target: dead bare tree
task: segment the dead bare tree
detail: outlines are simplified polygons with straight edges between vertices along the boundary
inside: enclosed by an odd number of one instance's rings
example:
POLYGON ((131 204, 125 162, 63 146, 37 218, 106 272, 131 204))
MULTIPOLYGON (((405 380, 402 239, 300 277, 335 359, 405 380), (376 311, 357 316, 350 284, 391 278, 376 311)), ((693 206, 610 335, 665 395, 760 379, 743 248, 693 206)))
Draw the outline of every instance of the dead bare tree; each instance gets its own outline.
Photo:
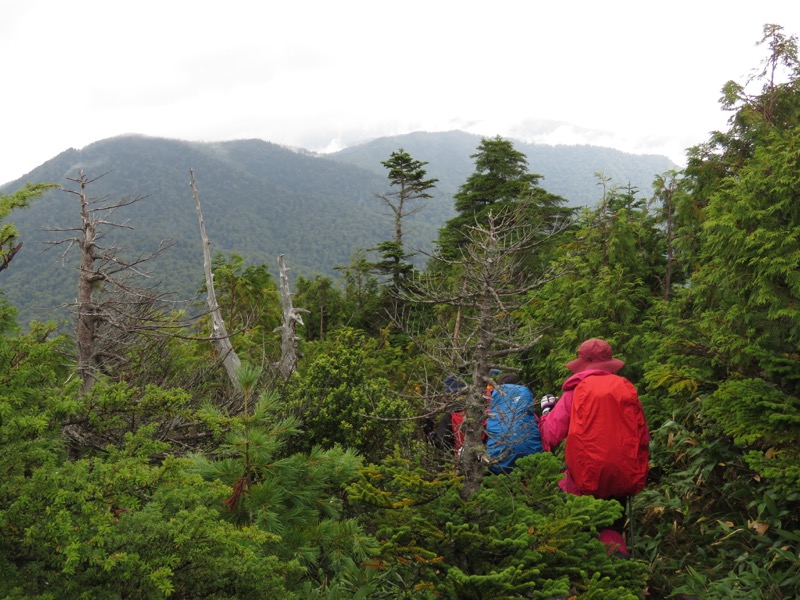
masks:
MULTIPOLYGON (((222 361, 230 380, 238 391, 241 391, 239 372, 241 367, 241 361, 232 344, 224 322, 216 296, 210 249, 210 241, 206 232, 193 170, 190 168, 190 185, 192 189, 199 221, 204 253, 204 265, 209 313, 212 321, 211 338, 222 361)), ((303 324, 301 314, 304 309, 293 308, 288 278, 288 269, 285 264, 284 255, 280 255, 278 259, 281 299, 283 316, 282 325, 275 329, 281 332, 281 359, 276 366, 278 373, 287 380, 296 369, 298 358, 298 338, 296 334, 297 324, 303 324)))
MULTIPOLYGON (((158 330, 161 312, 158 308, 165 300, 167 293, 158 289, 157 283, 146 287, 139 282, 150 278, 151 274, 144 270, 144 264, 155 258, 172 245, 171 240, 162 240, 154 251, 129 258, 123 256, 120 249, 109 236, 110 232, 121 229, 132 229, 130 225, 112 220, 116 211, 141 201, 146 196, 129 196, 117 201, 107 197, 93 198, 89 194, 88 188, 102 176, 91 179, 81 170, 76 178, 68 178, 76 188, 63 190, 79 199, 80 226, 70 228, 51 227, 47 230, 67 235, 58 240, 48 242, 49 247, 64 246, 62 258, 73 248, 77 247, 79 252, 78 291, 76 301, 68 306, 74 311, 77 351, 77 373, 81 380, 81 394, 88 395, 101 375, 118 376, 127 363, 126 350, 139 335, 158 330)), ((108 440, 99 438, 89 425, 90 418, 78 416, 73 421, 62 424, 62 435, 73 453, 83 446, 103 447, 108 440)))
POLYGON ((529 299, 529 292, 559 275, 553 271, 533 276, 524 269, 525 260, 552 236, 563 231, 567 223, 546 228, 522 217, 526 214, 526 201, 521 200, 495 212, 489 212, 485 219, 466 228, 467 241, 458 260, 446 260, 440 254, 430 258, 446 263, 447 271, 456 275, 451 280, 441 277, 442 270, 423 279, 405 294, 407 302, 451 307, 452 311, 441 311, 443 321, 438 325, 439 336, 429 329, 422 335, 411 335, 419 348, 440 365, 443 371, 464 375, 468 385, 465 403, 466 415, 462 429, 465 435, 464 446, 459 458, 459 465, 464 478, 460 492, 463 498, 468 498, 478 491, 486 469, 486 456, 481 437, 486 405, 485 391, 490 369, 501 365, 511 357, 523 353, 539 341, 541 334, 532 323, 523 324, 517 315, 529 299))
POLYGON ((200 205, 199 195, 197 189, 193 169, 190 169, 190 186, 192 190, 198 217, 204 255, 204 269, 207 292, 207 301, 212 324, 211 339, 223 363, 225 369, 231 382, 236 389, 240 390, 238 373, 241 366, 241 361, 234 349, 222 318, 214 287, 210 246, 210 241, 207 235, 200 205))
POLYGON ((174 243, 170 240, 162 240, 154 251, 131 258, 123 258, 119 247, 113 243, 105 244, 109 232, 119 228, 132 229, 129 224, 110 220, 117 210, 143 200, 146 196, 132 196, 117 200, 89 197, 88 188, 102 176, 91 179, 81 170, 76 178, 67 178, 78 188, 63 190, 77 197, 80 204, 81 227, 69 228, 50 228, 50 231, 73 232, 68 237, 48 243, 52 246, 66 245, 65 254, 74 246, 80 251, 78 290, 76 302, 72 305, 76 315, 76 339, 78 352, 77 371, 82 381, 82 392, 88 392, 108 366, 108 360, 125 361, 118 348, 127 336, 154 329, 157 325, 136 307, 142 305, 152 305, 165 297, 166 293, 158 290, 156 286, 142 286, 137 283, 152 276, 143 267, 145 263, 155 258, 174 243), (118 334, 115 345, 111 332, 118 334), (138 312, 139 318, 130 318, 138 312))
POLYGON ((296 333, 296 326, 304 324, 300 313, 309 311, 293 307, 288 278, 288 269, 285 264, 284 257, 282 253, 278 258, 282 312, 282 325, 277 328, 281 333, 281 359, 277 366, 278 373, 287 380, 297 368, 298 356, 298 345, 299 339, 296 333))

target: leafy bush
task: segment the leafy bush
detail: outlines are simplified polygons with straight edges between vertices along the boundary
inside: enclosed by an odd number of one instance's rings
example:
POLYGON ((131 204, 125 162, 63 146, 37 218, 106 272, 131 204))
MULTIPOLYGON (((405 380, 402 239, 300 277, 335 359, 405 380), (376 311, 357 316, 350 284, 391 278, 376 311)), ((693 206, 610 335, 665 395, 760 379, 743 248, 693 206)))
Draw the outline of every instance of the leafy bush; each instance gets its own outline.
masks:
POLYGON ((291 382, 288 410, 302 421, 303 434, 297 437, 292 448, 297 451, 307 451, 314 446, 330 448, 337 444, 358 451, 366 461, 379 460, 390 452, 394 444, 407 444, 413 433, 414 422, 407 419, 415 413, 408 402, 391 391, 389 383, 381 374, 392 368, 391 362, 384 360, 379 340, 368 338, 362 333, 351 329, 342 329, 333 334, 330 340, 318 343, 309 362, 291 382))

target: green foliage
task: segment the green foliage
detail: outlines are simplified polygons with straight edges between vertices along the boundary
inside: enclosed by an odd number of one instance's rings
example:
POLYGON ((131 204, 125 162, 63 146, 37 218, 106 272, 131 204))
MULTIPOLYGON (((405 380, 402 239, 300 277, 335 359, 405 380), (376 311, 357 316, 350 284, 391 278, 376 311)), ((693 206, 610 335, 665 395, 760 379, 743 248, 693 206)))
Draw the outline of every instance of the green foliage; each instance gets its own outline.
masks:
POLYGON ((733 440, 737 444, 763 447, 771 445, 783 445, 795 442, 796 438, 795 434, 800 424, 800 399, 788 396, 761 379, 730 379, 721 383, 719 387, 705 399, 704 407, 708 416, 714 419, 733 440), (759 427, 752 426, 757 422, 759 427))
MULTIPOLYGON (((0 195, 0 223, 15 209, 26 208, 32 200, 39 197, 49 189, 58 186, 54 184, 37 183, 39 184, 26 184, 24 188, 13 193, 0 195)), ((3 223, 0 227, 0 271, 4 270, 19 250, 22 244, 16 244, 19 234, 15 226, 10 223, 3 223)))
POLYGON ((341 329, 313 350, 313 356, 292 381, 288 409, 302 421, 303 435, 296 440, 293 447, 297 450, 306 450, 318 445, 327 448, 339 445, 357 450, 368 461, 379 460, 396 444, 407 443, 413 428, 413 422, 407 419, 413 415, 413 407, 391 391, 388 380, 371 374, 385 371, 387 367, 384 356, 392 357, 393 351, 379 340, 368 338, 362 333, 352 329, 341 329))
POLYGON ((230 495, 224 503, 230 519, 246 529, 253 527, 274 536, 265 542, 266 550, 288 564, 296 562, 303 568, 292 579, 292 587, 314 583, 305 589, 339 589, 339 577, 352 572, 360 562, 370 557, 374 541, 364 534, 356 521, 345 517, 340 491, 342 486, 354 480, 361 462, 355 453, 336 447, 326 450, 314 447, 308 453, 287 455, 284 450, 289 437, 298 433, 294 419, 276 419, 277 396, 265 394, 258 401, 251 416, 229 419, 219 412, 211 411, 208 417, 227 424, 223 442, 216 455, 193 455, 193 470, 209 481, 218 481, 226 486, 230 495))
POLYGON ((304 339, 308 341, 321 340, 325 338, 330 331, 345 324, 348 318, 352 318, 352 314, 348 314, 343 292, 336 287, 334 281, 329 277, 318 275, 311 279, 298 277, 293 303, 296 308, 301 308, 309 312, 303 314, 303 324, 297 329, 304 334, 304 339))
POLYGON ((510 475, 487 477, 478 493, 465 503, 457 493, 458 478, 454 472, 433 473, 398 453, 377 465, 371 465, 362 471, 362 479, 348 488, 352 502, 361 508, 365 519, 382 542, 380 560, 374 565, 397 574, 397 578, 405 583, 401 597, 492 598, 548 598, 577 595, 595 598, 642 598, 645 580, 645 565, 634 561, 621 561, 610 558, 595 536, 597 528, 609 524, 619 516, 620 506, 615 503, 563 494, 556 485, 561 476, 560 461, 550 454, 535 455, 521 460, 510 475))
POLYGON ((297 568, 263 552, 263 547, 273 538, 253 528, 238 529, 219 519, 217 510, 209 507, 221 501, 226 490, 187 476, 179 462, 170 460, 159 466, 152 465, 149 456, 164 449, 165 445, 151 442, 148 434, 130 435, 123 449, 109 448, 105 456, 34 468, 25 479, 18 479, 12 493, 6 492, 0 519, 4 530, 0 590, 3 596, 69 598, 264 597, 264 589, 282 590, 283 580, 297 568))

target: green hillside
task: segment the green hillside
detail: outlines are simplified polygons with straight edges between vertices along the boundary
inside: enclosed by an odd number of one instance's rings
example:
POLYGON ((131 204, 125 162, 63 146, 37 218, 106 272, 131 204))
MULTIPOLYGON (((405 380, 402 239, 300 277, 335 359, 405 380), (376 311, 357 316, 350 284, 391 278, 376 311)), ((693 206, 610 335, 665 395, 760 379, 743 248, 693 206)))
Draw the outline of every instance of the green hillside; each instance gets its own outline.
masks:
MULTIPOLYGON (((200 144, 169 140, 127 136, 97 142, 80 151, 71 148, 33 171, 23 180, 7 185, 9 191, 29 182, 52 181, 74 189, 75 185, 67 180, 82 168, 90 178, 105 174, 89 190, 94 197, 147 196, 141 201, 116 213, 114 221, 128 222, 133 229, 118 232, 120 245, 140 253, 156 247, 163 238, 176 241, 173 247, 150 266, 154 280, 162 281, 165 289, 178 290, 184 299, 203 284, 202 256, 197 217, 189 183, 189 168, 194 170, 213 251, 239 253, 252 263, 275 265, 278 254, 285 253, 293 274, 330 273, 333 267, 347 263, 354 247, 369 247, 388 236, 389 228, 371 194, 382 189, 383 179, 361 169, 298 153, 261 141, 241 141, 217 144, 200 144)), ((23 316, 40 319, 52 318, 48 311, 72 297, 77 274, 70 256, 62 262, 61 247, 41 253, 46 247, 42 242, 67 236, 57 232, 43 232, 41 228, 71 228, 79 224, 78 202, 74 196, 55 190, 13 217, 26 245, 4 277, 3 287, 10 302, 23 308, 23 316)), ((434 227, 425 236, 435 236, 434 227)))
MULTIPOLYGON (((650 197, 654 176, 676 167, 668 158, 658 155, 635 155, 608 148, 584 145, 558 145, 530 144, 514 140, 514 147, 527 156, 531 172, 542 175, 541 185, 550 192, 566 198, 570 206, 589 206, 595 204, 599 196, 596 173, 600 173, 611 179, 612 184, 623 186, 630 184, 646 196, 650 197)), ((417 132, 404 135, 382 138, 334 153, 331 157, 348 164, 353 164, 379 173, 383 166, 374 158, 387 155, 401 146, 414 157, 428 162, 427 169, 430 175, 439 179, 438 190, 443 195, 450 198, 474 170, 473 156, 482 136, 459 131, 440 133, 417 132)))
MULTIPOLYGON (((146 198, 116 213, 113 220, 128 224, 132 228, 115 231, 117 245, 143 253, 155 248, 161 240, 174 240, 174 247, 149 265, 152 281, 188 300, 202 284, 202 254, 196 213, 189 184, 189 168, 194 170, 213 252, 238 253, 250 264, 267 264, 274 274, 277 256, 285 253, 292 275, 336 274, 335 267, 347 264, 356 248, 367 249, 391 237, 391 217, 374 195, 389 188, 382 161, 401 146, 416 158, 427 162, 428 174, 441 180, 424 209, 408 221, 406 238, 409 248, 429 250, 441 227, 453 214, 452 195, 475 167, 471 156, 482 138, 459 131, 436 134, 420 133, 383 138, 328 156, 296 151, 260 140, 202 143, 137 136, 122 136, 99 141, 80 150, 69 149, 1 189, 6 194, 30 182, 57 182, 67 189, 76 188, 70 180, 82 169, 89 178, 99 178, 88 190, 93 197, 121 198, 140 195, 146 198)), ((50 230, 74 228, 80 223, 76 196, 54 190, 23 211, 11 215, 25 245, 3 277, 2 286, 9 301, 21 309, 21 322, 59 318, 64 314, 53 310, 74 297, 77 276, 73 254, 62 255, 65 246, 47 249, 46 241, 64 239, 68 234, 50 230)), ((530 158, 531 171, 545 175, 541 186, 567 198, 571 205, 594 203, 598 193, 594 172, 601 171, 618 182, 631 180, 643 189, 655 174, 672 167, 667 158, 634 156, 603 148, 518 145, 530 158)))

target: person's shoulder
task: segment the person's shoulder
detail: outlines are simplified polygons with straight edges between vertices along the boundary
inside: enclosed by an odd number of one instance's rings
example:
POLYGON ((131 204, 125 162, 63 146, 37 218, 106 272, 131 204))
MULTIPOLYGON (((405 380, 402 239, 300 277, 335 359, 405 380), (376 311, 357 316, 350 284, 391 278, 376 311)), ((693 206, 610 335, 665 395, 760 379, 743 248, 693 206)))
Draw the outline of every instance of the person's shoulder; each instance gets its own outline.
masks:
POLYGON ((527 392, 531 393, 530 388, 526 385, 522 383, 511 383, 500 386, 507 390, 517 393, 527 392))
POLYGON ((562 390, 566 391, 573 390, 582 382, 587 378, 598 375, 602 376, 607 375, 611 375, 612 373, 603 370, 595 369, 587 369, 573 374, 567 378, 562 386, 562 390))

